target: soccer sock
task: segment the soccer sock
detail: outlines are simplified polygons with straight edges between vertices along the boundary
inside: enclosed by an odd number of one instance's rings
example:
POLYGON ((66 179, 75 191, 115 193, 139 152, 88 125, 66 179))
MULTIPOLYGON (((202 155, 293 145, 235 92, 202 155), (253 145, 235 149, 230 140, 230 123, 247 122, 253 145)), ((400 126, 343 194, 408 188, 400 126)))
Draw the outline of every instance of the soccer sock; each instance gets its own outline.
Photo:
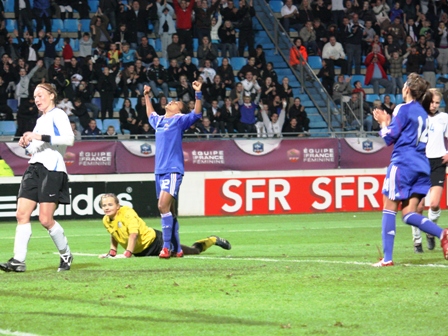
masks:
POLYGON ((407 224, 412 225, 417 227, 422 231, 437 237, 441 237, 441 235, 443 231, 443 229, 438 226, 438 225, 431 221, 427 218, 417 213, 413 212, 412 212, 410 213, 409 213, 403 217, 403 222, 407 224))
POLYGON ((56 247, 61 255, 69 255, 70 253, 70 249, 68 245, 68 242, 63 229, 57 221, 56 220, 52 228, 48 230, 49 234, 53 241, 56 247))
POLYGON ((382 225, 382 237, 384 257, 384 262, 393 261, 392 257, 393 253, 394 243, 396 224, 396 212, 388 210, 383 210, 382 225))
POLYGON ((14 245, 14 259, 21 262, 24 262, 26 258, 27 250, 27 246, 29 241, 32 234, 31 224, 29 223, 25 223, 27 224, 18 224, 16 228, 16 231, 14 245))
POLYGON ((419 228, 414 226, 411 226, 412 230, 414 244, 416 244, 418 245, 422 243, 422 239, 421 232, 419 228))
POLYGON ((439 209, 438 211, 434 211, 430 209, 428 211, 428 216, 429 220, 435 223, 437 223, 437 221, 441 214, 441 210, 439 209))
POLYGON ((161 214, 161 216, 162 234, 164 243, 163 244, 163 248, 166 248, 171 249, 171 240, 173 228, 173 217, 171 212, 167 212, 169 213, 161 214))
POLYGON ((173 216, 173 225, 171 241, 173 245, 173 251, 177 251, 175 252, 178 253, 182 250, 180 242, 179 229, 179 224, 176 217, 173 216))

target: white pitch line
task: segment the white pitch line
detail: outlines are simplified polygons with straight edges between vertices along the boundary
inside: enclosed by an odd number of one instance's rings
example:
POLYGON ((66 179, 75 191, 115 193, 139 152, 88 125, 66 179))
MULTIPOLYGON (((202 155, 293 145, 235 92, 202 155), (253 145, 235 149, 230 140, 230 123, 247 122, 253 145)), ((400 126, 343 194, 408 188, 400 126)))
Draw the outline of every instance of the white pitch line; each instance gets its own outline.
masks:
MULTIPOLYGON (((243 261, 250 261, 273 262, 300 263, 310 263, 333 264, 360 265, 365 266, 370 266, 374 263, 372 262, 344 261, 333 260, 290 260, 280 259, 258 258, 249 258, 227 257, 219 257, 191 256, 187 256, 187 258, 201 259, 206 260, 220 260, 243 261)), ((414 267, 444 268, 448 268, 448 265, 440 264, 397 264, 397 266, 414 267)), ((80 253, 72 252, 73 255, 78 256, 94 257, 98 257, 99 254, 84 253, 80 253)), ((59 254, 55 252, 54 254, 59 254)))
POLYGON ((0 329, 0 335, 6 335, 23 336, 38 336, 37 334, 27 333, 16 331, 12 331, 8 330, 0 329))

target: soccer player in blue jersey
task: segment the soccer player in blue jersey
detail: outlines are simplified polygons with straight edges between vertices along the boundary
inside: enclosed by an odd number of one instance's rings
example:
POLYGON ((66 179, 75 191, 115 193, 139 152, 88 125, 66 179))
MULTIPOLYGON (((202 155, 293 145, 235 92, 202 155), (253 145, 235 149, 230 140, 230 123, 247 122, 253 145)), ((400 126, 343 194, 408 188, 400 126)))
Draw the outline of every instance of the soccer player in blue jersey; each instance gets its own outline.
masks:
POLYGON ((448 259, 448 229, 443 229, 427 218, 417 213, 417 208, 420 201, 427 193, 431 186, 430 175, 430 167, 425 151, 428 138, 428 113, 419 102, 423 100, 432 99, 432 94, 428 91, 429 83, 416 73, 411 73, 403 87, 402 93, 405 103, 399 105, 394 109, 393 118, 383 110, 374 109, 374 117, 381 126, 380 134, 388 146, 394 143, 394 148, 382 190, 383 198, 382 235, 384 258, 371 266, 378 267, 393 266, 393 251, 396 228, 396 216, 400 203, 402 207, 402 219, 404 223, 418 227, 421 231, 440 238, 445 259, 448 259))
POLYGON ((194 113, 182 114, 181 112, 184 108, 183 102, 173 100, 165 106, 166 114, 161 116, 156 113, 149 98, 150 86, 144 85, 144 92, 147 114, 150 125, 155 129, 156 143, 155 165, 156 187, 156 191, 158 199, 158 207, 161 214, 162 231, 163 239, 163 247, 159 255, 160 258, 170 258, 172 251, 174 256, 179 257, 183 257, 179 235, 179 224, 175 215, 175 204, 183 177, 184 173, 184 159, 182 145, 183 132, 196 122, 202 117, 202 95, 200 82, 196 81, 191 85, 195 91, 195 102, 194 113))

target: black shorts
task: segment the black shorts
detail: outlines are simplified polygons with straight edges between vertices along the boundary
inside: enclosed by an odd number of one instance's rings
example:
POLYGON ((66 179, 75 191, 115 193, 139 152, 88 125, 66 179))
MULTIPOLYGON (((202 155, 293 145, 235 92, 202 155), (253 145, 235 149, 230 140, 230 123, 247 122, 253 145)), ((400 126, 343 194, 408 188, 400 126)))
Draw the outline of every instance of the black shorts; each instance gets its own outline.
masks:
POLYGON ((154 230, 156 234, 156 238, 155 239, 150 245, 150 246, 141 252, 136 254, 134 254, 134 256, 139 257, 154 256, 158 256, 163 247, 163 239, 162 232, 158 230, 154 230))
POLYGON ((430 175, 431 182, 431 186, 439 186, 444 187, 444 184, 446 176, 446 164, 442 163, 443 162, 443 158, 430 158, 429 161, 431 169, 431 177, 430 175))
POLYGON ((49 171, 42 163, 34 163, 29 166, 25 172, 22 179, 18 195, 18 198, 24 198, 29 199, 38 203, 70 204, 70 199, 67 174, 63 172, 49 171))

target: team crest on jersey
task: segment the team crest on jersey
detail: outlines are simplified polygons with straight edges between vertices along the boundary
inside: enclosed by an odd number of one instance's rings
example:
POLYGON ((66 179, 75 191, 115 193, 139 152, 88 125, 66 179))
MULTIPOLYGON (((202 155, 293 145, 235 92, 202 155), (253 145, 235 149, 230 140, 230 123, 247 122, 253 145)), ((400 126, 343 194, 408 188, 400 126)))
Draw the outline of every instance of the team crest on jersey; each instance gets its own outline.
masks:
POLYGON ((253 144, 253 152, 256 153, 260 153, 264 152, 264 144, 258 141, 257 142, 253 144))
POLYGON ((120 222, 117 223, 118 228, 122 228, 122 223, 120 222))
POLYGON ((152 146, 150 144, 146 143, 145 143, 140 146, 140 150, 141 154, 148 155, 152 153, 152 146))
POLYGON ((363 150, 369 152, 373 150, 373 142, 370 140, 365 140, 362 144, 362 146, 363 150))

